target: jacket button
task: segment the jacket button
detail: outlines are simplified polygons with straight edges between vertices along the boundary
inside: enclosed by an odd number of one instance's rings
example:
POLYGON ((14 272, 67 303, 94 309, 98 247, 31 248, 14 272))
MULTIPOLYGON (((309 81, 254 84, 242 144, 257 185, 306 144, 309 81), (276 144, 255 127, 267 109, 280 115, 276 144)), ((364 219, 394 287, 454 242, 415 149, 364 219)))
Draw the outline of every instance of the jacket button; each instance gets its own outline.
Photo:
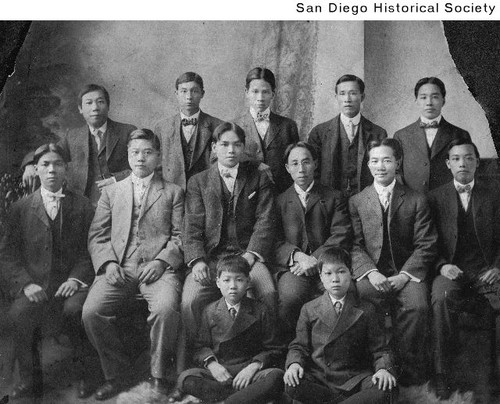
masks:
POLYGON ((427 166, 429 164, 426 162, 424 162, 424 166, 427 166))

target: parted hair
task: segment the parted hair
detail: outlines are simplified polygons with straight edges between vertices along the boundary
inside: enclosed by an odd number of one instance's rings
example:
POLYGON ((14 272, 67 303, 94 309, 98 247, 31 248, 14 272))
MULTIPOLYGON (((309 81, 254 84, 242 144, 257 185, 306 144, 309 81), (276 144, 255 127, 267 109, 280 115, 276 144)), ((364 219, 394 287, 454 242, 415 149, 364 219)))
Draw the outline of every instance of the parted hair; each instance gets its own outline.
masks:
POLYGON ((134 140, 145 140, 150 141, 152 145, 155 150, 160 151, 161 147, 159 138, 156 136, 152 130, 143 128, 144 129, 137 129, 133 131, 129 134, 127 145, 128 146, 129 146, 131 141, 134 140))
POLYGON ((428 84, 432 84, 437 85, 444 99, 446 95, 446 90, 445 85, 443 81, 436 77, 425 77, 417 81, 414 91, 415 97, 417 99, 419 90, 423 85, 428 84))
POLYGON ((305 141, 300 141, 295 143, 294 143, 287 146, 285 150, 283 160, 286 165, 287 165, 289 156, 292 150, 296 148, 303 148, 309 151, 314 161, 318 160, 318 156, 316 150, 313 148, 314 147, 305 141))
POLYGON ((238 137, 240 141, 244 144, 245 142, 245 133, 243 129, 238 125, 232 122, 223 122, 223 123, 218 126, 217 126, 212 135, 212 142, 214 143, 218 142, 223 134, 230 131, 235 132, 238 137))
POLYGON ((350 253, 344 249, 337 247, 330 247, 322 252, 318 258, 318 269, 320 273, 324 264, 328 264, 339 263, 344 264, 352 273, 352 267, 351 269, 352 262, 350 253))
POLYGON ((53 152, 57 154, 62 158, 65 163, 69 163, 69 157, 66 152, 62 147, 55 143, 48 143, 42 145, 35 150, 33 158, 33 164, 37 164, 40 158, 44 155, 48 153, 53 152))
POLYGON ((335 92, 337 95, 337 91, 338 85, 344 82, 351 82, 353 81, 357 83, 359 87, 361 94, 364 94, 365 88, 365 84, 363 80, 357 76, 352 74, 345 74, 338 79, 335 86, 335 92))
POLYGON ((176 79, 175 86, 176 90, 178 89, 179 85, 183 83, 194 82, 199 85, 199 86, 203 92, 204 90, 204 85, 202 77, 198 74, 194 72, 186 72, 182 74, 176 79))
POLYGON ((110 97, 108 91, 103 86, 95 84, 88 84, 81 88, 81 89, 78 95, 78 100, 80 108, 82 105, 82 99, 85 94, 96 91, 99 91, 103 93, 105 100, 109 108, 110 104, 110 97))
POLYGON ((243 274, 245 277, 249 277, 251 269, 250 265, 247 260, 240 255, 230 255, 223 257, 217 262, 216 269, 217 273, 217 277, 221 276, 222 272, 239 273, 243 274))
POLYGON ((448 151, 448 157, 449 159, 451 149, 456 146, 465 145, 470 145, 473 147, 476 158, 479 159, 480 155, 477 146, 470 140, 464 137, 461 137, 454 139, 449 143, 447 153, 448 151))
POLYGON ((377 147, 384 146, 390 147, 393 150, 395 159, 399 162, 403 157, 403 150, 401 145, 399 141, 395 139, 391 138, 385 138, 383 139, 377 140, 373 140, 368 143, 367 149, 368 155, 372 149, 377 147))
POLYGON ((251 81, 260 79, 264 80, 269 83, 273 92, 275 91, 276 87, 276 80, 274 75, 272 71, 266 68, 262 67, 255 67, 249 71, 246 77, 246 88, 248 91, 251 81))

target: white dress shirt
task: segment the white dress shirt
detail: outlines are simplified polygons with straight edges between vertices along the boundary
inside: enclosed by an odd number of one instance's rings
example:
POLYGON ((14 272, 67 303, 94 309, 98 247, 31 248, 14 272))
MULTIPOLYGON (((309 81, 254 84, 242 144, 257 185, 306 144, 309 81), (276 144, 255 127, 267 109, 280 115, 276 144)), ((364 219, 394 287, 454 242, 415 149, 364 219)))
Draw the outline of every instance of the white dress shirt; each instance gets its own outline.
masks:
POLYGON ((296 192, 297 193, 303 207, 306 208, 308 199, 310 192, 314 185, 314 181, 312 181, 308 188, 304 191, 301 187, 294 183, 294 187, 296 192))
POLYGON ((457 192, 459 187, 463 187, 469 185, 471 189, 470 192, 467 192, 459 193, 459 196, 463 207, 465 211, 467 211, 469 204, 473 187, 475 182, 474 179, 470 182, 466 184, 462 184, 457 181, 454 178, 454 185, 456 190, 457 188, 457 192))
POLYGON ((147 194, 147 189, 149 188, 154 172, 148 176, 143 178, 137 177, 132 171, 131 176, 131 180, 133 184, 134 199, 134 203, 137 207, 141 206, 145 195, 147 194))
POLYGON ((57 214, 60 209, 61 203, 61 198, 65 197, 62 191, 62 187, 56 192, 52 192, 46 189, 42 186, 40 187, 41 191, 41 195, 45 210, 50 218, 54 220, 57 214))
POLYGON ((270 123, 269 116, 270 118, 270 109, 269 107, 264 111, 259 113, 252 108, 250 108, 250 113, 252 117, 254 120, 257 130, 261 138, 263 140, 268 130, 270 123), (258 115, 260 115, 264 117, 264 119, 260 119, 259 120, 258 115))
POLYGON ((340 119, 343 125, 348 137, 351 144, 353 140, 356 135, 360 122, 361 117, 361 113, 358 113, 355 117, 351 118, 348 117, 342 113, 340 115, 340 119))
POLYGON ((234 190, 235 181, 237 177, 239 165, 239 163, 237 164, 233 167, 229 168, 224 166, 217 162, 218 166, 219 172, 222 178, 228 189, 231 193, 232 194, 234 190))
POLYGON ((196 118, 198 123, 197 125, 181 125, 182 129, 182 132, 187 143, 188 141, 188 144, 190 140, 196 131, 199 123, 199 119, 200 111, 202 110, 198 110, 198 112, 190 116, 187 116, 181 112, 180 111, 181 122, 183 118, 184 119, 191 119, 196 118))
POLYGON ((96 129, 89 126, 89 130, 91 134, 94 138, 98 147, 98 151, 101 150, 101 143, 103 139, 104 135, 107 130, 107 119, 106 121, 101 127, 96 129), (99 135, 97 134, 100 133, 99 135))
MULTIPOLYGON (((424 128, 424 129, 426 136, 427 143, 430 149, 431 146, 432 147, 433 142, 436 136, 438 129, 439 128, 424 128)), ((442 115, 439 115, 439 116, 433 119, 428 119, 424 117, 420 117, 421 122, 428 124, 429 124, 435 121, 439 124, 442 118, 442 115)))

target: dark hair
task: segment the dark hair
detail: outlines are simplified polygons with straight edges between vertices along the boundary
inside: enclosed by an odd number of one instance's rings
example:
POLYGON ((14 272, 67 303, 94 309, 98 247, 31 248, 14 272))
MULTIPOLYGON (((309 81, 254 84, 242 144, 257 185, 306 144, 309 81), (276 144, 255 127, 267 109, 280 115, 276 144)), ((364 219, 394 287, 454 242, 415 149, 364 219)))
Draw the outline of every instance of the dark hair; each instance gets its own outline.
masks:
POLYGON ((84 95, 91 92, 98 91, 102 92, 109 108, 110 104, 110 97, 108 92, 103 86, 95 84, 86 84, 80 91, 78 95, 79 105, 81 108, 82 104, 82 99, 84 95))
POLYGON ((217 126, 212 135, 212 142, 215 143, 219 141, 221 136, 225 133, 231 131, 235 133, 243 144, 245 144, 245 133, 243 129, 239 126, 236 124, 232 122, 223 122, 223 123, 218 126, 217 126))
POLYGON ((359 87, 361 94, 364 94, 365 88, 365 84, 362 79, 354 75, 350 74, 345 74, 338 79, 335 86, 335 92, 337 95, 337 89, 338 85, 344 82, 351 82, 353 81, 357 83, 359 87))
POLYGON ((350 253, 344 249, 337 247, 330 247, 321 253, 318 259, 318 269, 320 273, 324 264, 342 263, 348 268, 351 273, 352 271, 351 266, 352 262, 350 253))
POLYGON ((65 163, 68 163, 69 159, 69 157, 66 152, 62 147, 57 144, 53 143, 48 143, 38 147, 34 153, 33 160, 33 164, 37 164, 40 158, 44 155, 48 153, 53 152, 57 154, 62 158, 65 163))
POLYGON ((480 155, 476 145, 470 140, 462 136, 455 139, 454 139, 449 143, 447 153, 448 151, 448 160, 450 156, 450 152, 453 147, 463 145, 470 145, 473 147, 476 158, 479 159, 480 155))
POLYGON ((269 83, 273 92, 275 91, 276 86, 276 82, 275 77, 272 71, 266 68, 261 67, 252 68, 248 73, 246 77, 246 88, 248 91, 251 81, 260 79, 264 80, 269 83))
POLYGON ((414 89, 415 99, 416 97, 417 99, 419 90, 423 85, 428 84, 433 84, 438 86, 443 97, 444 99, 446 95, 446 93, 445 84, 439 78, 435 77, 424 77, 417 82, 414 89))
POLYGON ((301 141, 288 145, 286 149, 285 149, 283 161, 287 165, 289 156, 292 150, 296 148, 303 148, 309 151, 314 161, 318 160, 318 156, 316 151, 313 146, 308 143, 305 141, 301 141))
POLYGON ((216 267, 217 273, 217 277, 221 276, 222 272, 239 273, 243 274, 245 277, 249 277, 251 269, 250 265, 247 260, 240 255, 229 255, 221 258, 217 263, 216 267))
POLYGON ((129 134, 129 135, 127 143, 127 146, 129 146, 131 141, 134 140, 145 140, 150 141, 152 145, 155 150, 160 151, 161 147, 159 138, 154 134, 154 132, 149 129, 137 129, 133 131, 129 134))
POLYGON ((396 160, 399 161, 403 158, 403 150, 399 141, 395 139, 391 138, 385 138, 383 139, 370 141, 368 144, 367 148, 368 156, 370 152, 373 148, 374 148, 382 146, 386 146, 392 148, 396 160))
POLYGON ((204 85, 202 77, 198 74, 194 72, 186 72, 182 74, 176 79, 175 86, 175 87, 177 91, 179 85, 183 83, 194 82, 199 85, 199 86, 204 93, 204 85))

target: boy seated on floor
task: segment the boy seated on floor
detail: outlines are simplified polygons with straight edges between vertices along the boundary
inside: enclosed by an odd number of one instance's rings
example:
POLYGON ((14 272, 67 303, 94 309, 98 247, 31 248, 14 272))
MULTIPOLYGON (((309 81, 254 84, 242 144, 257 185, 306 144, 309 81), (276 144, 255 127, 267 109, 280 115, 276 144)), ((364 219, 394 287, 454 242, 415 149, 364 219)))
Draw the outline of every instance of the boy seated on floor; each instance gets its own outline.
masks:
POLYGON ((200 363, 203 367, 186 370, 179 375, 178 387, 180 392, 192 395, 206 401, 223 401, 227 404, 266 403, 281 396, 283 388, 283 373, 281 369, 271 367, 279 358, 281 351, 275 340, 276 336, 275 327, 265 305, 245 296, 250 280, 249 274, 251 269, 249 264, 242 256, 227 256, 220 259, 217 265, 217 278, 216 283, 222 295, 221 299, 208 305, 203 314, 202 321, 195 345, 194 361, 200 363))
POLYGON ((342 249, 333 247, 320 254, 318 261, 318 268, 325 291, 323 295, 303 306, 297 325, 295 339, 290 343, 286 363, 286 372, 284 378, 286 395, 290 398, 305 403, 364 403, 369 404, 390 402, 391 389, 396 387, 396 379, 391 372, 394 366, 391 353, 374 314, 374 307, 369 303, 358 301, 352 293, 347 294, 351 281, 351 261, 349 253, 342 249))

